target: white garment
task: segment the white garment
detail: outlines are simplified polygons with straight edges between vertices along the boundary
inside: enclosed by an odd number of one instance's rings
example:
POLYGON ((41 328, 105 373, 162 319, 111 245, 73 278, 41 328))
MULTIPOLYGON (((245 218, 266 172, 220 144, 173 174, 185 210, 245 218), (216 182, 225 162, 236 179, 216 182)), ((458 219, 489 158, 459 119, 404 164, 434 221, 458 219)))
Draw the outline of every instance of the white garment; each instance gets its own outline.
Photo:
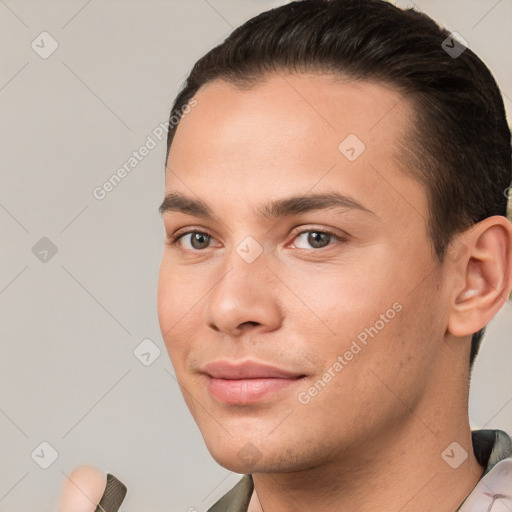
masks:
POLYGON ((461 512, 512 512, 512 458, 508 458, 500 461, 485 475, 479 481, 462 506, 459 510, 461 512))

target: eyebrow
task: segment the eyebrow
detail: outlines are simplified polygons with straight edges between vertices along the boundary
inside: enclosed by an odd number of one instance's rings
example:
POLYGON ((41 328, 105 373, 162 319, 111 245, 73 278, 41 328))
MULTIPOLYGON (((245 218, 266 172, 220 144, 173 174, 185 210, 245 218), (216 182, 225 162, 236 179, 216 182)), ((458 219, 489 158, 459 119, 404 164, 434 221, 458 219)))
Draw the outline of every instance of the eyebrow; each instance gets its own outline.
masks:
MULTIPOLYGON (((367 208, 350 196, 334 192, 321 193, 293 196, 281 199, 271 201, 261 206, 257 211, 260 215, 268 219, 272 219, 306 213, 312 211, 326 209, 333 210, 335 209, 344 210, 348 209, 357 210, 374 215, 376 214, 367 208)), ((159 208, 160 215, 173 211, 192 215, 208 219, 214 220, 216 217, 208 206, 202 201, 188 197, 179 192, 170 192, 165 197, 159 208)))

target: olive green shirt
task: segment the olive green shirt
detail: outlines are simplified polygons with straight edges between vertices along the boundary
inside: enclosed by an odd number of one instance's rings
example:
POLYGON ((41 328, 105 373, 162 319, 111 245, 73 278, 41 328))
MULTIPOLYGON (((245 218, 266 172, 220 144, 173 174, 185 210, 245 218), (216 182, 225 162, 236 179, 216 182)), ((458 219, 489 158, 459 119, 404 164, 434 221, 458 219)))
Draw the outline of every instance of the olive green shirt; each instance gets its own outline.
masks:
MULTIPOLYGON (((478 463, 486 469, 475 486, 470 493, 454 512, 512 512, 512 445, 511 438, 504 432, 500 430, 477 430, 472 432, 473 449, 478 463)), ((253 480, 251 474, 245 474, 237 484, 211 507, 207 512, 247 512, 254 488, 253 480)))

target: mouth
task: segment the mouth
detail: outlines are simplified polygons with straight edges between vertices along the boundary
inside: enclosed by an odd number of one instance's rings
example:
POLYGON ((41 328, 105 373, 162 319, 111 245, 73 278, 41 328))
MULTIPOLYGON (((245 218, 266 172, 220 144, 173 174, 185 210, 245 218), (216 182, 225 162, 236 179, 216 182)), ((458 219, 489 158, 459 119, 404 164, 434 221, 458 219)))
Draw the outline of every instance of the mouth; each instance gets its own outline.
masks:
POLYGON ((207 389, 213 398, 223 403, 243 405, 260 401, 296 386, 305 376, 304 374, 253 361, 233 362, 224 360, 210 363, 205 366, 203 371, 207 379, 207 389))

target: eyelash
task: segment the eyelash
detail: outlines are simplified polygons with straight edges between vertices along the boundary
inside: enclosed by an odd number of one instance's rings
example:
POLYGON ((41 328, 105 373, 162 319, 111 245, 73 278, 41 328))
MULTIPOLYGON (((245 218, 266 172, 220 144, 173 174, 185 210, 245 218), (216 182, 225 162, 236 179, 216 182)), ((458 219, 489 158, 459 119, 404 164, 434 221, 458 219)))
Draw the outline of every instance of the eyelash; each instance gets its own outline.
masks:
MULTIPOLYGON (((332 237, 338 242, 343 242, 347 239, 337 234, 332 231, 324 229, 312 229, 307 229, 293 232, 294 239, 300 235, 306 233, 317 233, 324 234, 328 235, 332 237)), ((188 231, 175 233, 170 240, 166 243, 171 246, 176 246, 181 238, 189 234, 200 234, 209 236, 213 239, 214 237, 205 231, 195 230, 190 230, 188 231)), ((313 248, 310 250, 317 252, 327 249, 333 243, 329 243, 329 244, 323 247, 317 249, 313 248)), ((210 247, 206 247, 205 249, 183 249, 190 252, 202 252, 210 247)), ((309 249, 297 248, 300 250, 307 250, 309 249)))

